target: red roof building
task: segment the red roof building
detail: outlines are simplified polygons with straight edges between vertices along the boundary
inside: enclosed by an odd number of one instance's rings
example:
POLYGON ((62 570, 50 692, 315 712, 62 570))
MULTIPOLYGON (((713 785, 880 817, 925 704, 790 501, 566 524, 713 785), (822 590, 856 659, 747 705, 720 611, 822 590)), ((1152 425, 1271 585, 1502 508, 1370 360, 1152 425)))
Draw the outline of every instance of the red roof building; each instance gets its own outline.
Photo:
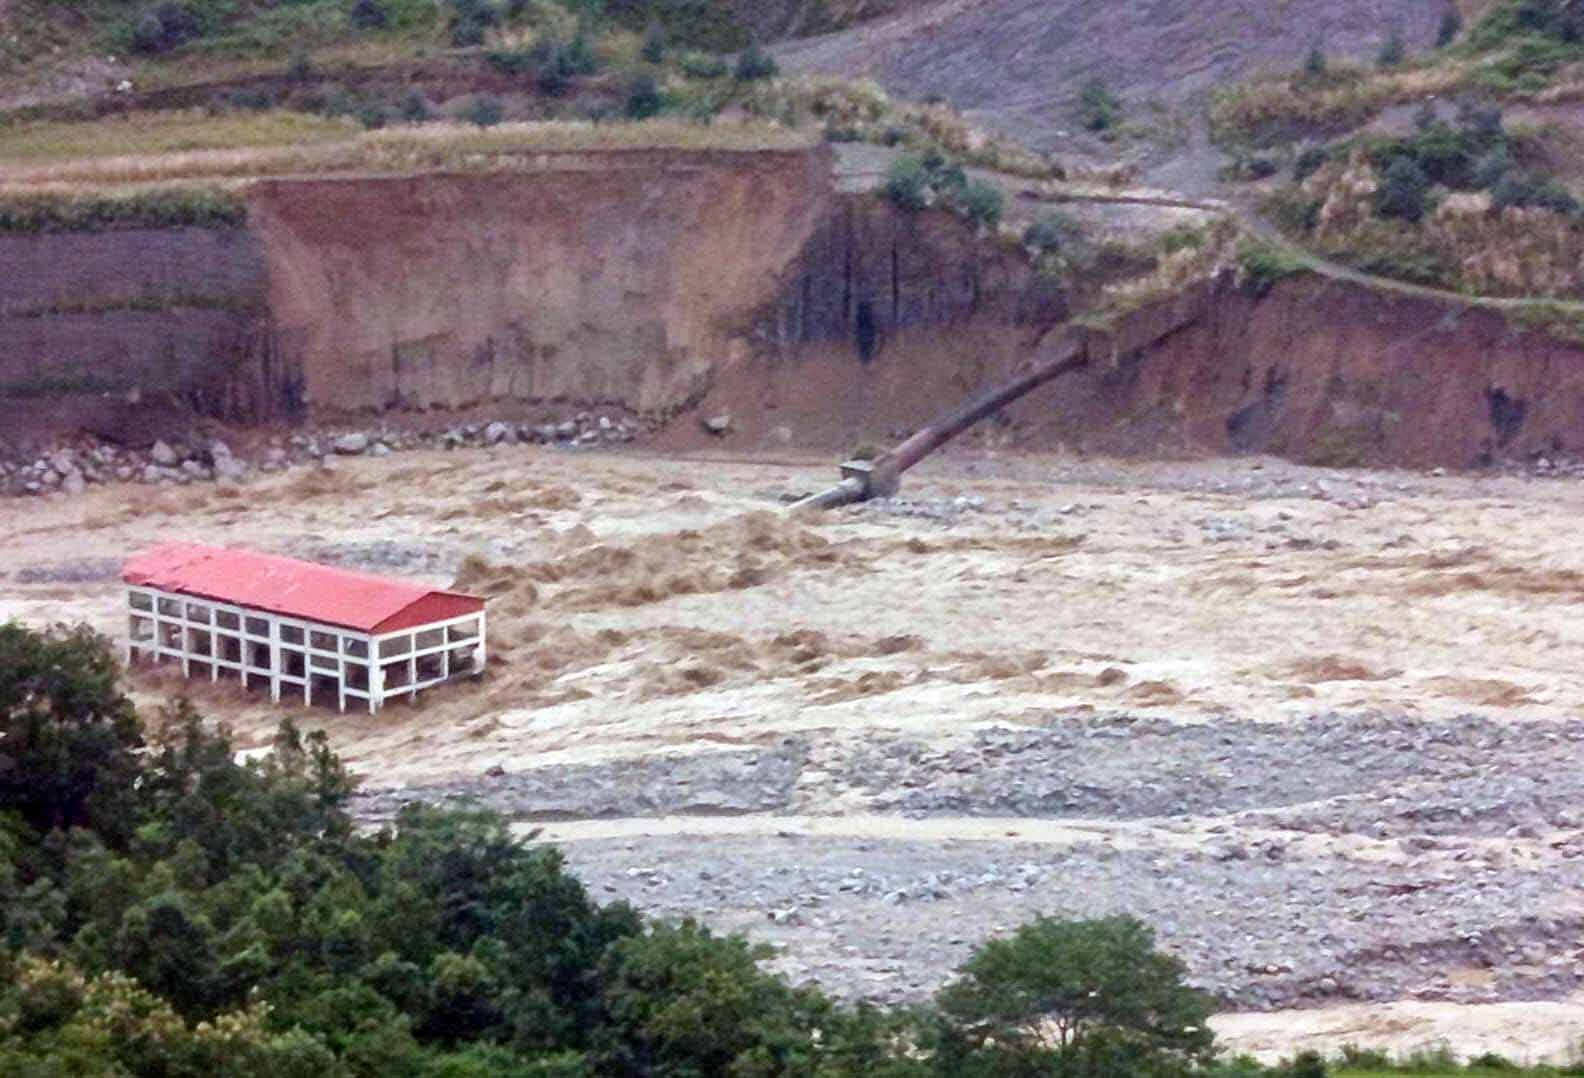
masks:
POLYGON ((343 711, 348 698, 367 700, 371 714, 391 695, 415 696, 420 690, 458 676, 481 674, 485 660, 485 603, 480 598, 290 558, 189 543, 167 543, 129 559, 123 567, 129 606, 128 660, 181 661, 185 675, 208 673, 212 680, 235 675, 246 685, 267 680, 277 702, 285 688, 302 689, 305 703, 324 702, 330 693, 343 711))

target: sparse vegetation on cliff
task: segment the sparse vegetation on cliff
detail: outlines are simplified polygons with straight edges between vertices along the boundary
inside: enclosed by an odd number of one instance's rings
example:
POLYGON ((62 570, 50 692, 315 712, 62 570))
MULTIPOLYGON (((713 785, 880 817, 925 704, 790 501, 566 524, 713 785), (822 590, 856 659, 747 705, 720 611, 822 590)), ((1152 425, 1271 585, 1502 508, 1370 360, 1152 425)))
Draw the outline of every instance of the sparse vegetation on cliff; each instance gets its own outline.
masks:
POLYGON ((1576 196, 1548 170, 1544 132, 1529 128, 1510 130, 1498 110, 1474 109, 1450 123, 1427 111, 1414 132, 1398 137, 1364 136, 1311 151, 1294 166, 1295 181, 1266 195, 1264 212, 1290 237, 1337 261, 1376 275, 1473 294, 1565 298, 1583 296, 1584 221, 1576 196))
POLYGON ((171 186, 122 192, 0 191, 0 233, 87 232, 113 229, 190 227, 225 229, 241 227, 246 221, 246 205, 236 193, 220 188, 201 186, 171 186))

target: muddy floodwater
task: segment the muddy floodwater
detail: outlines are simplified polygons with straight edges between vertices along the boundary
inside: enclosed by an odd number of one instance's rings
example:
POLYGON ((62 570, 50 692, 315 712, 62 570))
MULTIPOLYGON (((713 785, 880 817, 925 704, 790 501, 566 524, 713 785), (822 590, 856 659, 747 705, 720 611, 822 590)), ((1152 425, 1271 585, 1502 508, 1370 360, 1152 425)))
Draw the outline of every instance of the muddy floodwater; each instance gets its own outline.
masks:
POLYGON ((1583 1033, 1584 928, 1584 486, 1573 480, 1311 470, 1268 459, 1142 464, 964 452, 928 463, 896 498, 818 517, 788 519, 783 503, 832 481, 830 461, 785 454, 731 457, 580 453, 517 447, 354 459, 241 484, 116 489, 0 504, 0 618, 122 629, 119 559, 163 539, 233 544, 461 587, 490 597, 488 675, 370 715, 278 707, 232 683, 184 683, 172 668, 135 672, 133 690, 146 712, 183 690, 249 748, 263 745, 283 714, 326 732, 364 783, 356 811, 378 822, 412 799, 485 801, 559 845, 596 895, 749 933, 778 946, 777 967, 849 997, 914 1000, 936 989, 979 940, 1036 914, 1137 913, 1232 1012, 1220 1021, 1230 1043, 1267 1053, 1348 1042, 1561 1058, 1583 1033))

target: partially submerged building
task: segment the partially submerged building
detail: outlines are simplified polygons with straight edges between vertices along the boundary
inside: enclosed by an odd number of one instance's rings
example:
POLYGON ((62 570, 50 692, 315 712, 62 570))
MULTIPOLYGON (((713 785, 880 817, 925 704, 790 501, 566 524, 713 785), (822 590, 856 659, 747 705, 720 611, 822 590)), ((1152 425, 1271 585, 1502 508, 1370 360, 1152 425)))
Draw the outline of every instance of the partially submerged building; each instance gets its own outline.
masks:
POLYGON ((409 696, 450 679, 482 673, 487 657, 484 599, 289 558, 187 543, 168 543, 127 560, 123 568, 129 607, 128 661, 180 661, 185 676, 238 677, 245 686, 267 682, 273 701, 300 691, 305 704, 334 702, 344 712, 348 700, 365 701, 371 715, 392 696, 409 696))

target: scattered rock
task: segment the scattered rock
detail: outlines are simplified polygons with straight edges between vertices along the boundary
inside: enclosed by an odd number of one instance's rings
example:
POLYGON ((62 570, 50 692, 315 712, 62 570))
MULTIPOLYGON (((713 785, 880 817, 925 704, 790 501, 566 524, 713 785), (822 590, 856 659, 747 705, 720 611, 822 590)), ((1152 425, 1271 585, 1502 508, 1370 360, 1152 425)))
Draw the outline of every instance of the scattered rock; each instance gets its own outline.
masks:
POLYGON ((369 448, 370 440, 369 435, 359 432, 355 432, 339 436, 332 442, 332 447, 337 454, 346 455, 358 455, 363 453, 369 448))

